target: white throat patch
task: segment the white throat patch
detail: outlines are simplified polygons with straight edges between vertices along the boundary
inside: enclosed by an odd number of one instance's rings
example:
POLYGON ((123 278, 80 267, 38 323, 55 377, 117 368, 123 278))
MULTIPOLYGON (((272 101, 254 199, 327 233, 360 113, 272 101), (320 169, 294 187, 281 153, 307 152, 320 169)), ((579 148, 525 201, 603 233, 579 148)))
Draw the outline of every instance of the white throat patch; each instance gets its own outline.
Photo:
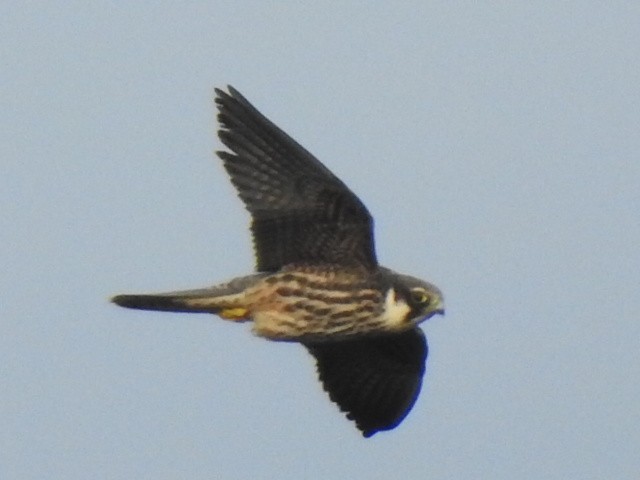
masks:
POLYGON ((397 291, 393 288, 391 288, 386 292, 383 316, 386 325, 392 328, 402 326, 406 327, 406 323, 407 315, 410 313, 411 309, 407 303, 402 298, 398 298, 397 291))

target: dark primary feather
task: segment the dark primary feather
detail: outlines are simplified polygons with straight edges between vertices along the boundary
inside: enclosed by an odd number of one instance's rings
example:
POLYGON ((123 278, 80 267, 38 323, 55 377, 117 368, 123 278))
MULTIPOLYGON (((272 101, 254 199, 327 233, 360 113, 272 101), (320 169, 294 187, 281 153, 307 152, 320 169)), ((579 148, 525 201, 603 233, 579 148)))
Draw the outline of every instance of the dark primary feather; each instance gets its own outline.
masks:
POLYGON ((347 187, 318 160, 257 110, 235 89, 228 87, 229 93, 216 89, 216 103, 219 110, 218 119, 222 127, 218 133, 221 140, 232 152, 217 152, 252 217, 252 230, 259 271, 275 271, 287 264, 302 263, 360 264, 372 269, 377 265, 374 247, 372 218, 364 205, 347 187))
POLYGON ((354 421, 365 437, 369 437, 378 431, 392 429, 400 423, 413 407, 420 391, 428 350, 425 336, 419 328, 395 335, 389 335, 344 341, 310 344, 305 345, 312 355, 316 358, 319 377, 330 397, 350 419, 354 421))

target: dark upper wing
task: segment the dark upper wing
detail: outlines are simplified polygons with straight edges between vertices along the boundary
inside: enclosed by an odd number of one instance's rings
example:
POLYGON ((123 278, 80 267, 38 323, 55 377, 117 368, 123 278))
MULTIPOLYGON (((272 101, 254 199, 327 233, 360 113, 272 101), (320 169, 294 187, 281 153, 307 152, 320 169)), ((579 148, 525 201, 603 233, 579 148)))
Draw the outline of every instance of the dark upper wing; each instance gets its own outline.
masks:
POLYGON ((218 118, 221 128, 218 133, 221 140, 232 152, 217 152, 252 217, 252 230, 257 259, 257 269, 261 271, 274 271, 289 263, 315 263, 362 264, 369 268, 376 266, 373 236, 373 221, 365 206, 347 187, 318 160, 257 110, 235 89, 228 87, 229 93, 216 89, 216 104, 219 110, 218 118))
POLYGON ((305 345, 316 359, 319 376, 331 399, 346 413, 348 418, 354 421, 365 437, 369 437, 378 431, 393 429, 402 421, 412 408, 420 392, 428 350, 425 337, 421 330, 417 328, 400 334, 327 343, 309 344, 305 345))

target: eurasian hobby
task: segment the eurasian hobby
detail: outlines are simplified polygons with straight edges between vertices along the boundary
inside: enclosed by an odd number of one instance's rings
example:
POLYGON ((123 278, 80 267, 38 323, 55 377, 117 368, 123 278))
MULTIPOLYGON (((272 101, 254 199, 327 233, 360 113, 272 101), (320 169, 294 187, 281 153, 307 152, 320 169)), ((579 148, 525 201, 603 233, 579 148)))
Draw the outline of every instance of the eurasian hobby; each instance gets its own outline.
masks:
POLYGON ((252 219, 251 228, 256 256, 256 272, 210 288, 146 295, 118 295, 111 300, 120 306, 138 309, 183 312, 213 313, 224 319, 238 322, 253 321, 253 333, 269 340, 299 342, 315 357, 320 380, 330 397, 367 438, 378 431, 394 429, 412 409, 420 390, 428 351, 426 340, 418 324, 434 315, 444 313, 443 295, 434 285, 378 265, 374 247, 373 218, 358 197, 317 159, 256 109, 235 89, 228 87, 228 93, 216 88, 220 140, 230 151, 217 152, 252 219))

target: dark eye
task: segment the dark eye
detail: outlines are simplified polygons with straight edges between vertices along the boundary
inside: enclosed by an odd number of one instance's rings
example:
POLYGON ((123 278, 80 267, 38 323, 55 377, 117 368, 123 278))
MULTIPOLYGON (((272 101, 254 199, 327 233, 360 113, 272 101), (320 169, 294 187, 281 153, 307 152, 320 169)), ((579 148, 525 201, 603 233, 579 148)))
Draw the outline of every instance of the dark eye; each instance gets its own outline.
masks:
POLYGON ((431 300, 430 296, 429 295, 425 290, 421 289, 415 289, 411 291, 412 300, 417 304, 425 306, 428 306, 431 300))

